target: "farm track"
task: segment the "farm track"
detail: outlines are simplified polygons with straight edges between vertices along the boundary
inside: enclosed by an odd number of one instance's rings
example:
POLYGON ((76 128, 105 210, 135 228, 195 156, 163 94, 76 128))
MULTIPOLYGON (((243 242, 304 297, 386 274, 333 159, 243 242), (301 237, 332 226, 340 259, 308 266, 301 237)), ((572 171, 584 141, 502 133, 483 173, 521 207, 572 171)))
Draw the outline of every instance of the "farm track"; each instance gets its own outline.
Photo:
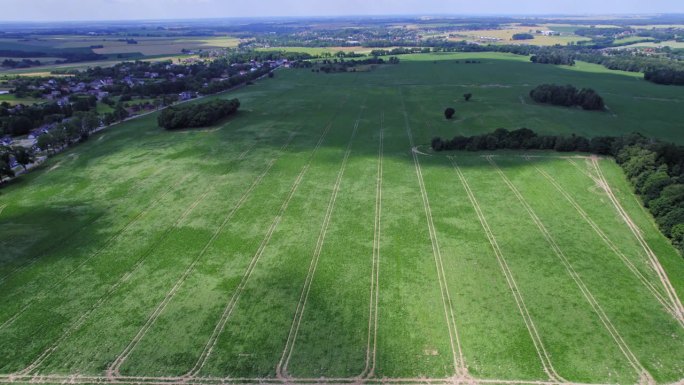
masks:
POLYGON ((400 89, 402 111, 404 119, 405 127, 409 141, 411 152, 420 190, 427 222, 431 243, 440 289, 445 316, 450 339, 450 345, 452 353, 454 370, 457 376, 467 376, 467 368, 464 360, 454 314, 453 307, 448 287, 440 249, 430 207, 429 200, 425 186, 418 155, 415 150, 415 145, 410 125, 402 91, 400 89))
POLYGON ((528 310, 521 293, 505 258, 477 200, 458 164, 450 157, 451 163, 473 207, 505 277, 506 281, 511 292, 531 338, 542 365, 544 371, 549 377, 550 381, 568 382, 556 372, 540 335, 528 310))
MULTIPOLYGON (((42 248, 24 263, 10 271, 1 277, 0 278, 0 284, 2 284, 11 277, 27 269, 39 261, 44 253, 49 250, 57 244, 66 242, 79 234, 81 230, 87 228, 95 223, 100 219, 105 216, 105 214, 101 214, 95 216, 91 219, 68 234, 50 243, 46 247, 42 248)), ((152 178, 166 169, 160 168, 151 175, 152 178)), ((114 205, 110 205, 107 209, 111 208, 114 205)), ((2 329, 1 325, 0 329, 2 329)))
POLYGON ((212 353, 235 307, 239 301, 248 281, 251 276, 254 269, 264 252, 290 203, 309 168, 316 153, 325 139, 332 125, 332 122, 327 125, 318 142, 309 157, 308 161, 301 170, 294 182, 286 198, 283 202, 262 241, 259 247, 253 256, 240 282, 225 307, 223 312, 203 350, 192 369, 182 377, 189 378, 195 377, 202 370, 212 353))
POLYGON ((113 235, 105 241, 103 245, 94 252, 80 262, 71 270, 67 273, 61 276, 59 280, 40 294, 33 297, 15 314, 0 325, 0 330, 12 324, 39 299, 47 292, 51 292, 62 285, 66 280, 87 263, 96 257, 110 245, 115 240, 129 228, 151 210, 165 197, 173 191, 186 180, 190 177, 186 175, 171 186, 166 191, 160 195, 135 216, 113 235))
POLYGON ((639 361, 614 326, 605 312, 571 264, 546 227, 519 191, 512 183, 495 162, 491 156, 485 157, 521 204, 525 209, 548 243, 584 296, 629 363, 640 377, 640 383, 645 384, 655 384, 655 380, 639 361))
POLYGON ((298 334, 308 300, 310 291, 324 245, 326 235, 328 230, 343 177, 361 119, 364 108, 365 101, 364 100, 359 115, 355 122, 347 147, 342 160, 328 205, 310 264, 306 279, 302 290, 293 321, 281 358, 276 368, 276 373, 278 378, 289 378, 288 367, 297 340, 298 334))
POLYGON ((656 272, 671 301, 675 311, 677 319, 681 321, 684 320, 684 308, 680 300, 665 271, 659 261, 657 256, 653 251, 644 238, 642 232, 623 207, 613 192, 602 170, 596 157, 592 157, 592 162, 600 182, 600 185, 606 193, 617 211, 629 228, 645 252, 650 262, 652 267, 656 272))
MULTIPOLYGON (((177 228, 190 214, 208 195, 213 190, 207 190, 190 205, 185 210, 174 223, 165 230, 163 234, 154 241, 147 250, 126 273, 120 277, 118 281, 109 288, 105 294, 73 323, 64 332, 51 346, 46 349, 28 366, 17 374, 24 375, 29 374, 36 369, 59 348, 60 344, 68 338, 85 323, 88 319, 101 305, 105 303, 118 288, 130 279, 130 277, 138 271, 143 265, 148 256, 167 238, 171 231, 177 228)), ((237 157, 235 161, 242 161, 254 147, 257 142, 253 142, 250 146, 237 157)))
POLYGON ((380 253, 382 198, 383 164, 384 148, 383 150, 384 133, 384 110, 380 118, 380 125, 376 185, 376 192, 374 230, 372 264, 370 291, 369 312, 369 318, 366 356, 364 369, 358 377, 366 379, 373 377, 376 365, 378 320, 380 253))
POLYGON ((638 269, 617 247, 572 197, 551 175, 538 167, 534 166, 536 170, 554 186, 574 208, 587 223, 591 226, 594 231, 613 252, 645 287, 664 308, 669 313, 677 320, 680 326, 684 327, 684 321, 677 313, 673 304, 668 301, 658 290, 638 269))

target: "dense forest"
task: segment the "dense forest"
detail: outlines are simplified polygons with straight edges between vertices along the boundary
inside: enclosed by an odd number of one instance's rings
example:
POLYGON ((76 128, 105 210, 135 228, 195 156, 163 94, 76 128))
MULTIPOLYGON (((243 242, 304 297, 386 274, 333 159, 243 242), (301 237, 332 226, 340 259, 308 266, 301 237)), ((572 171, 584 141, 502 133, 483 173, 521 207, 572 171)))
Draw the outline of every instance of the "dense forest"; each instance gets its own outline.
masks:
POLYGON ((204 127, 215 123, 233 114, 238 110, 240 103, 238 99, 230 100, 215 100, 203 103, 179 105, 169 107, 162 111, 158 118, 158 122, 159 126, 169 130, 188 128, 204 127))
POLYGON ((599 137, 587 138, 575 135, 565 136, 539 135, 530 129, 524 128, 511 131, 501 128, 491 133, 467 137, 459 135, 447 141, 437 137, 433 139, 431 144, 434 151, 460 150, 475 151, 504 149, 525 150, 553 150, 561 152, 585 152, 613 156, 631 182, 635 191, 642 199, 644 204, 654 216, 663 233, 670 238, 675 246, 684 254, 684 146, 677 145, 647 138, 639 134, 631 134, 620 137, 599 137))
POLYGON ((603 110, 605 106, 603 99, 592 89, 584 89, 579 90, 571 85, 562 86, 551 84, 543 84, 530 91, 530 97, 536 102, 568 107, 574 106, 578 106, 585 110, 603 110))

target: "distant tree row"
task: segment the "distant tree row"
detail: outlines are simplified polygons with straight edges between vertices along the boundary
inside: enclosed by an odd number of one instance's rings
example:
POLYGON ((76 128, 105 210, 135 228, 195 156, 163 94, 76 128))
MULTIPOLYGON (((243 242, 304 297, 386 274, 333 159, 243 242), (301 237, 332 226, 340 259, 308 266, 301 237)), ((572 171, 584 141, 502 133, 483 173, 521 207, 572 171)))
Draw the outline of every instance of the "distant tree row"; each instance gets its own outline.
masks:
POLYGON ((42 64, 39 60, 23 59, 19 61, 14 60, 10 59, 4 59, 0 65, 0 66, 8 68, 28 68, 34 66, 38 66, 42 64))
POLYGON ((506 149, 523 150, 553 150, 561 152, 585 152, 613 156, 631 182, 636 193, 640 195, 645 205, 654 216, 662 232, 671 239, 674 245, 684 254, 684 146, 663 142, 645 137, 639 134, 631 134, 620 137, 598 137, 588 138, 576 135, 566 136, 537 135, 534 131, 524 128, 511 131, 502 128, 488 134, 471 136, 457 136, 447 141, 437 137, 432 139, 432 148, 436 151, 459 150, 474 151, 506 149))
POLYGON ((533 35, 529 33, 516 33, 518 34, 514 34, 512 37, 513 40, 529 40, 534 39, 534 35, 533 35))
POLYGON ((158 117, 158 122, 159 126, 169 130, 188 128, 203 127, 213 124, 233 114, 238 110, 240 103, 238 99, 230 100, 215 100, 203 103, 179 105, 166 108, 158 117))
POLYGON ((537 102, 569 107, 574 106, 579 106, 586 110, 603 110, 605 107, 603 99, 592 89, 584 88, 580 90, 571 85, 562 86, 551 84, 543 84, 530 91, 530 97, 537 102))
POLYGON ((541 64, 568 65, 575 65, 574 55, 571 53, 560 51, 556 51, 552 52, 541 52, 537 54, 532 56, 530 59, 531 62, 541 64))
POLYGON ((660 68, 662 69, 647 70, 644 74, 645 80, 650 81, 654 83, 668 85, 684 85, 684 70, 677 70, 673 68, 660 68))

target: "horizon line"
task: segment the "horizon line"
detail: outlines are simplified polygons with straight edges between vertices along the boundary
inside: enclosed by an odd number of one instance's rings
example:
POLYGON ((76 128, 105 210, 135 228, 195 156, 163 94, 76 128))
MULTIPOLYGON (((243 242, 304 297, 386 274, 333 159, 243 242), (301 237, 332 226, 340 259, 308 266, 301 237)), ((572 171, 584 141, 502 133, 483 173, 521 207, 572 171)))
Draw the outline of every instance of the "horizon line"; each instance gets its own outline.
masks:
POLYGON ((52 23, 56 24, 65 23, 114 22, 178 22, 234 20, 295 19, 333 19, 356 18, 395 18, 399 17, 414 18, 446 18, 469 17, 538 18, 565 17, 607 17, 611 16, 630 17, 637 17, 684 16, 683 12, 655 12, 651 13, 637 12, 631 12, 621 13, 614 13, 468 13, 456 14, 452 13, 438 14, 427 13, 423 14, 359 14, 337 15, 308 15, 304 16, 290 15, 241 16, 209 17, 177 18, 161 18, 157 19, 147 18, 115 19, 80 19, 58 20, 0 20, 0 24, 45 24, 52 23))

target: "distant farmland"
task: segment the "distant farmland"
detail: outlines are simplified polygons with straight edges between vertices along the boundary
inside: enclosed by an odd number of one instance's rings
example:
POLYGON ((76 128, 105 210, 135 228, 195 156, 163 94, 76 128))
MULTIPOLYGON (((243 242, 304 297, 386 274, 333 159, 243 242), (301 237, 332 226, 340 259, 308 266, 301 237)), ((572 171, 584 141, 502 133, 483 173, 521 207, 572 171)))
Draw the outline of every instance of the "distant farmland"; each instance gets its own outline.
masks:
POLYGON ((241 99, 241 111, 221 126, 169 133, 157 127, 155 114, 118 125, 49 160, 43 167, 0 189, 0 383, 160 384, 361 383, 604 384, 675 383, 684 379, 684 332, 680 299, 684 293, 684 260, 659 232, 613 159, 550 152, 432 153, 427 145, 432 138, 527 127, 544 134, 617 135, 634 131, 681 143, 681 90, 642 81, 637 74, 617 72, 580 62, 576 68, 536 65, 519 56, 494 54, 401 55, 402 63, 361 73, 324 74, 303 70, 278 70, 274 78, 220 97, 241 99), (552 82, 592 87, 605 97, 610 113, 535 105, 526 95, 537 84, 552 82), (447 105, 456 108, 455 119, 445 122, 442 113, 447 105), (474 93, 471 102, 462 101, 464 92, 474 93))

